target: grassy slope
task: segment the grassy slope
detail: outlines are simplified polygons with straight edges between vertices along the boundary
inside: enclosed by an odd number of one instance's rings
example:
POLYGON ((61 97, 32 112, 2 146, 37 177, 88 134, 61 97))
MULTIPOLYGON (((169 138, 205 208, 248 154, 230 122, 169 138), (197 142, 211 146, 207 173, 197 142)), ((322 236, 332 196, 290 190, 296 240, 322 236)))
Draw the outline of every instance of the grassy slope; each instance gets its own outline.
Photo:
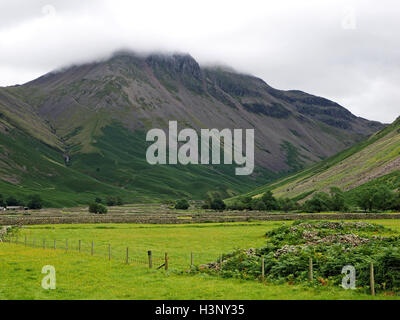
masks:
POLYGON ((118 186, 122 186, 129 190, 134 190, 154 198, 167 198, 192 197, 198 199, 203 198, 207 191, 212 190, 219 191, 225 196, 250 189, 269 179, 275 175, 265 169, 260 168, 256 169, 256 177, 240 176, 235 176, 234 172, 236 165, 217 165, 213 167, 200 165, 159 165, 153 166, 148 164, 145 158, 146 150, 149 143, 145 143, 145 134, 140 132, 132 133, 115 123, 104 128, 102 137, 93 144, 100 153, 80 154, 72 158, 72 167, 101 181, 118 186))
POLYGON ((0 172, 2 176, 8 177, 9 182, 0 179, 0 193, 4 196, 13 195, 20 199, 25 200, 32 194, 40 194, 45 201, 46 206, 73 206, 77 204, 83 204, 93 200, 97 196, 102 196, 106 194, 112 194, 119 195, 125 198, 132 197, 141 200, 146 199, 138 197, 136 193, 122 190, 113 186, 98 181, 71 168, 65 166, 62 156, 58 151, 48 146, 17 130, 5 135, 0 135, 0 151, 7 151, 9 154, 7 158, 0 158, 1 167, 0 172))
POLYGON ((220 191, 223 196, 231 196, 238 192, 245 192, 270 179, 273 175, 264 169, 260 169, 258 179, 233 175, 234 166, 221 166, 214 168, 202 166, 184 166, 180 165, 152 166, 147 163, 145 157, 146 152, 145 135, 141 133, 133 133, 114 123, 102 129, 103 136, 92 143, 98 152, 72 156, 70 166, 65 165, 62 152, 35 139, 18 129, 13 129, 10 133, 0 135, 0 151, 7 151, 7 157, 0 157, 0 173, 4 179, 0 181, 0 193, 5 196, 14 195, 21 199, 27 200, 29 195, 36 193, 41 195, 46 202, 46 206, 74 206, 88 203, 98 196, 119 195, 127 202, 150 201, 165 198, 178 198, 182 197, 197 198, 203 198, 207 191, 212 190, 220 191))
POLYGON ((268 190, 272 190, 276 196, 282 196, 292 197, 300 199, 307 196, 316 190, 327 191, 332 186, 338 186, 353 193, 367 185, 380 184, 387 184, 396 190, 400 185, 400 174, 399 167, 395 165, 389 166, 387 165, 399 158, 400 152, 400 118, 390 126, 386 128, 364 141, 338 154, 296 174, 258 188, 248 194, 252 196, 256 196, 268 190))
MULTIPOLYGON (((183 270, 188 267, 190 250, 195 252, 195 264, 199 263, 198 252, 204 252, 200 262, 214 261, 219 252, 228 252, 236 248, 258 247, 264 243, 264 235, 266 231, 277 226, 278 222, 244 224, 209 224, 184 226, 114 225, 76 225, 38 226, 30 227, 22 232, 30 236, 53 238, 69 238, 71 242, 81 239, 107 243, 111 241, 113 247, 122 249, 128 246, 134 251, 142 251, 145 257, 147 249, 152 249, 156 252, 163 252, 168 249, 171 259, 169 272, 150 270, 139 264, 126 265, 120 260, 115 259, 110 262, 99 253, 93 257, 86 252, 80 254, 71 250, 67 254, 61 247, 57 250, 25 248, 21 245, 7 244, 0 244, 0 266, 2 273, 0 280, 0 299, 368 299, 372 297, 356 291, 346 291, 340 288, 309 288, 284 284, 280 285, 269 284, 265 285, 251 281, 223 279, 205 275, 174 274, 173 269, 183 270), (42 278, 41 268, 48 264, 56 266, 58 288, 54 291, 45 291, 39 286, 42 278)), ((398 221, 376 221, 400 231, 398 221)), ((389 298, 378 295, 376 299, 389 298)))

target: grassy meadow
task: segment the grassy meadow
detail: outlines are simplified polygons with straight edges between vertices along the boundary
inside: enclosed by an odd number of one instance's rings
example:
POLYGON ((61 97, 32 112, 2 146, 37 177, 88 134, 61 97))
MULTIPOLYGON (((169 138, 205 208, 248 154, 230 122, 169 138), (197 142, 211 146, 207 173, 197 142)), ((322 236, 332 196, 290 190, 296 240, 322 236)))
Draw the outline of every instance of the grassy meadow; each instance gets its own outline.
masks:
MULTIPOLYGON (((265 243, 265 232, 287 222, 251 222, 243 223, 176 225, 111 224, 55 225, 29 226, 19 232, 19 242, 26 236, 29 242, 35 238, 35 249, 30 242, 27 247, 21 244, 0 243, 0 299, 369 299, 373 298, 363 290, 347 291, 339 287, 329 287, 270 283, 263 284, 255 281, 235 279, 225 279, 205 274, 190 274, 186 272, 190 267, 190 252, 194 252, 194 265, 215 261, 219 254, 226 253, 238 248, 257 248, 265 243), (41 268, 46 265, 54 265, 57 273, 57 290, 48 290, 41 289, 41 268), (165 252, 169 254, 169 270, 156 270, 165 252), (154 266, 151 270, 146 266, 147 250, 153 250, 154 266), (129 247, 132 259, 128 266, 125 262, 126 247, 129 247), (108 261, 108 243, 112 248, 112 260, 108 261), (78 240, 82 240, 81 253, 77 252, 78 240), (93 257, 90 251, 92 239, 95 245, 93 257), (57 250, 52 249, 53 239, 57 239, 57 250), (46 251, 42 247, 42 239, 46 239, 46 251), (65 247, 65 239, 68 239, 68 252, 65 247)), ((375 220, 370 222, 382 224, 400 232, 400 222, 396 220, 375 220)), ((391 299, 396 297, 378 295, 373 299, 391 299)))

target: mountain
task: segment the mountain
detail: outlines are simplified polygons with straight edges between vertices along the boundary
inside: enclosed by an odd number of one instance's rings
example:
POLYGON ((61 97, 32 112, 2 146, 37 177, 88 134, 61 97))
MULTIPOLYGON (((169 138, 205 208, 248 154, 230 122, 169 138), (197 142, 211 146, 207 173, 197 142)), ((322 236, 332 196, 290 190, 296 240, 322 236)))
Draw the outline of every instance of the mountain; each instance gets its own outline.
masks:
POLYGON ((270 189, 278 197, 288 197, 303 200, 309 198, 314 192, 319 191, 329 192, 330 187, 335 186, 342 188, 347 193, 349 200, 361 189, 371 186, 386 186, 393 190, 400 188, 400 116, 394 123, 360 143, 307 169, 259 188, 249 193, 252 196, 257 196, 270 189))
POLYGON ((299 91, 285 91, 274 89, 259 78, 218 67, 202 67, 188 54, 152 54, 144 56, 129 52, 119 52, 106 60, 70 67, 50 73, 21 86, 0 88, 0 148, 4 151, 0 157, 0 191, 5 194, 15 193, 23 197, 34 192, 45 193, 50 205, 65 205, 73 203, 87 203, 94 195, 117 194, 130 201, 185 197, 202 198, 208 190, 217 191, 226 196, 247 191, 289 172, 294 172, 340 151, 383 128, 382 124, 357 117, 335 102, 299 91), (180 128, 255 129, 255 170, 251 176, 234 176, 234 166, 167 165, 153 167, 146 162, 145 154, 148 144, 145 140, 146 132, 153 127, 167 129, 169 120, 177 120, 180 128))

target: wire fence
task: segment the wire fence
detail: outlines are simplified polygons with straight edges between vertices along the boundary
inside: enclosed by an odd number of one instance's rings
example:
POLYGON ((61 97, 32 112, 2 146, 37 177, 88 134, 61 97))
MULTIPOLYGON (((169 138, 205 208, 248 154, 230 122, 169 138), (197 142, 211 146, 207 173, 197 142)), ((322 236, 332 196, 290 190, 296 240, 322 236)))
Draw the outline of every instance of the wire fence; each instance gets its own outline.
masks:
MULTIPOLYGON (((102 257, 110 261, 117 261, 131 265, 145 265, 151 268, 168 270, 171 262, 171 256, 166 252, 162 253, 158 251, 150 250, 144 251, 122 246, 112 246, 112 243, 90 241, 63 239, 46 239, 24 236, 13 236, 9 235, 2 238, 3 241, 7 243, 21 245, 28 247, 51 250, 60 250, 68 252, 87 254, 91 256, 102 257)), ((181 257, 172 255, 172 262, 175 268, 186 267, 193 267, 196 263, 197 267, 202 259, 205 265, 209 258, 209 254, 202 256, 201 253, 195 253, 191 252, 184 262, 181 257)), ((371 295, 375 295, 375 278, 376 270, 374 270, 374 264, 371 262, 369 271, 371 295)), ((313 260, 310 258, 307 268, 308 280, 313 282, 315 273, 313 260)), ((258 278, 261 282, 265 282, 265 261, 263 256, 260 262, 260 277, 258 278)), ((215 270, 222 271, 224 266, 223 256, 220 255, 216 262, 212 263, 215 270)), ((400 266, 388 266, 393 274, 400 275, 400 266)))
POLYGON ((147 265, 151 268, 158 268, 161 266, 168 270, 168 261, 170 258, 167 253, 163 253, 151 250, 145 251, 141 251, 128 247, 118 246, 114 246, 110 243, 80 240, 60 239, 46 239, 24 236, 8 236, 3 238, 3 242, 26 246, 27 247, 61 251, 88 254, 92 256, 101 257, 111 261, 112 260, 134 265, 136 264, 147 265))

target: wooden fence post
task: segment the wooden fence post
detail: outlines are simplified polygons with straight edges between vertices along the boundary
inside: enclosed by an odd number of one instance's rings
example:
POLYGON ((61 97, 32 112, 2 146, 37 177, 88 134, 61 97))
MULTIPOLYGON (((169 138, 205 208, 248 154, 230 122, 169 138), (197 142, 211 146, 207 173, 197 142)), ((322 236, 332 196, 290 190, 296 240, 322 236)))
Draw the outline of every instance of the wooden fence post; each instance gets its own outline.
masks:
POLYGON ((92 239, 91 253, 92 257, 94 254, 94 242, 92 239))
POLYGON ((261 260, 262 268, 261 281, 264 282, 265 278, 265 264, 264 255, 261 260))
POLYGON ((194 261, 193 252, 191 252, 191 267, 195 266, 194 265, 194 261))
POLYGON ((313 262, 311 256, 309 259, 309 281, 313 281, 313 262))
POLYGON ((127 246, 126 251, 126 264, 129 264, 129 249, 127 246))
POLYGON ((150 249, 148 252, 148 258, 149 268, 151 269, 153 266, 152 256, 152 252, 150 249))
POLYGON ((68 251, 68 239, 66 239, 66 251, 68 251))
POLYGON ((78 252, 81 252, 81 240, 79 240, 78 243, 78 252))
POLYGON ((35 237, 33 240, 33 248, 35 248, 35 237))
POLYGON ((47 248, 46 247, 45 239, 43 239, 43 249, 47 248))
POLYGON ((108 252, 109 260, 111 260, 111 244, 109 244, 108 247, 108 252))
POLYGON ((56 238, 54 241, 54 250, 56 250, 56 238))
POLYGON ((168 270, 168 254, 166 251, 165 256, 165 270, 168 270))
POLYGON ((222 255, 220 255, 220 270, 221 272, 223 267, 222 264, 222 258, 223 260, 222 255))
POLYGON ((14 243, 18 244, 18 235, 16 235, 16 242, 14 243))
POLYGON ((375 296, 375 291, 374 274, 374 266, 372 261, 370 264, 370 279, 371 295, 374 296, 375 296))
POLYGON ((24 240, 24 244, 26 248, 27 245, 27 236, 25 235, 24 240))

